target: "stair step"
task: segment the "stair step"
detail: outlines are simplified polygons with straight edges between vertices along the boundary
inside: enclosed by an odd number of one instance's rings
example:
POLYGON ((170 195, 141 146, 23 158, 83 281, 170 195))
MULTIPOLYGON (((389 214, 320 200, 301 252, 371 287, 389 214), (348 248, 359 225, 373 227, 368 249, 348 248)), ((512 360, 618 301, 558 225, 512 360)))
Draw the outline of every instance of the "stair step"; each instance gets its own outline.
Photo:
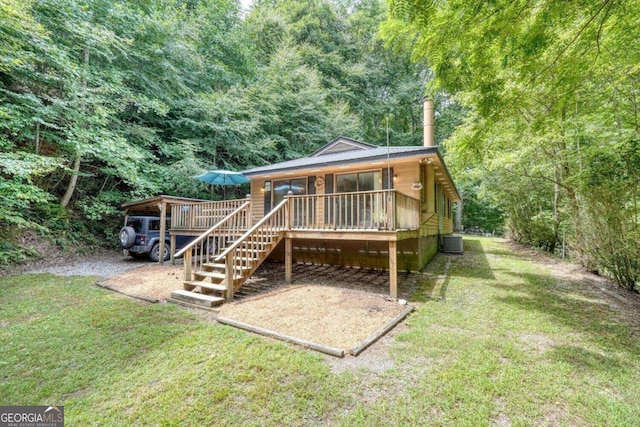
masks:
MULTIPOLYGON (((225 273, 216 272, 200 271, 199 272, 195 272, 193 273, 195 277, 211 278, 213 280, 221 280, 221 281, 226 279, 226 277, 225 273)), ((241 277, 234 275, 234 281, 237 280, 241 279, 241 277)))
POLYGON ((220 305, 224 303, 224 298, 217 297, 193 292, 185 290, 176 290, 171 292, 171 297, 176 300, 181 301, 200 306, 207 307, 212 307, 216 305, 220 305))
MULTIPOLYGON (((206 263, 202 265, 204 268, 219 269, 223 271, 226 269, 226 265, 222 263, 206 263)), ((235 266, 235 270, 238 271, 246 270, 250 270, 250 267, 242 266, 235 266)), ((211 270, 207 270, 205 271, 209 271, 211 270)))
POLYGON ((219 292, 226 292, 227 288, 225 285, 219 284, 215 284, 206 282, 198 281, 183 281, 184 285, 186 285, 190 287, 200 287, 206 289, 213 290, 219 292))
POLYGON ((223 263, 204 263, 203 266, 205 268, 215 269, 219 269, 224 270, 226 265, 223 263))
MULTIPOLYGON (((253 257, 245 257, 247 256, 239 257, 237 256, 233 259, 244 261, 255 261, 259 260, 259 258, 253 257)), ((222 264, 224 261, 225 260, 220 260, 222 261, 216 262, 214 260, 214 263, 218 264, 222 264)), ((247 254, 247 252, 253 252, 251 251, 243 250, 242 252, 245 254, 247 254)))

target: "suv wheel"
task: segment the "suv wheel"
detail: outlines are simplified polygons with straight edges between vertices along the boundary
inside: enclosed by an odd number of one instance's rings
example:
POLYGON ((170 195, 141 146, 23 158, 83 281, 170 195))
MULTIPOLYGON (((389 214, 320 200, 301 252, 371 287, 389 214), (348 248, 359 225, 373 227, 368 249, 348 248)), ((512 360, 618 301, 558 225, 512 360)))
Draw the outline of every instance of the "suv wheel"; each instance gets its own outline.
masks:
POLYGON ((132 247, 135 242, 136 237, 136 233, 134 228, 130 226, 125 226, 120 230, 119 235, 119 241, 122 248, 126 249, 132 247))
MULTIPOLYGON (((152 247, 151 252, 150 250, 149 256, 152 261, 157 262, 160 260, 160 247, 159 243, 155 243, 152 247)), ((168 245, 165 241, 164 251, 164 255, 163 260, 165 261, 169 260, 170 255, 169 253, 170 249, 169 248, 169 243, 168 245)))

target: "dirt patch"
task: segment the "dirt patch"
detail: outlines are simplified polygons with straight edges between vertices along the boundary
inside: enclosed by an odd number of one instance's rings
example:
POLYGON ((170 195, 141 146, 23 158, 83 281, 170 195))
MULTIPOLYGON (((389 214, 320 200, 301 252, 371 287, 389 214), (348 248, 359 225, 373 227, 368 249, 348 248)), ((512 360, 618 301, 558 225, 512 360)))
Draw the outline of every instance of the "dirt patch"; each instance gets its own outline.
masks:
MULTIPOLYGON (((284 286, 284 264, 267 262, 262 265, 234 296, 236 302, 221 306, 221 315, 238 321, 329 346, 350 350, 407 307, 389 300, 388 271, 323 265, 297 264, 293 265, 293 282, 307 290, 294 292, 295 286, 284 286), (261 320, 254 320, 252 316, 262 316, 261 320)), ((166 301, 173 290, 182 289, 182 266, 162 266, 147 263, 141 267, 110 278, 100 283, 127 295, 166 301)), ((356 358, 350 357, 340 360, 345 362, 330 361, 333 370, 365 368, 384 371, 394 366, 388 355, 387 348, 400 324, 379 341, 356 358)), ((415 291, 421 274, 399 274, 398 295, 406 299, 415 291)))
POLYGON ((172 290, 182 289, 183 267, 168 265, 163 266, 154 264, 145 266, 128 271, 122 274, 100 282, 102 284, 125 294, 135 296, 140 296, 160 300, 166 300, 170 295, 172 290))
POLYGON ((348 350, 356 346, 403 311, 407 307, 382 296, 359 291, 311 284, 284 286, 276 290, 251 298, 222 306, 220 312, 221 316, 280 333, 329 346, 348 350))

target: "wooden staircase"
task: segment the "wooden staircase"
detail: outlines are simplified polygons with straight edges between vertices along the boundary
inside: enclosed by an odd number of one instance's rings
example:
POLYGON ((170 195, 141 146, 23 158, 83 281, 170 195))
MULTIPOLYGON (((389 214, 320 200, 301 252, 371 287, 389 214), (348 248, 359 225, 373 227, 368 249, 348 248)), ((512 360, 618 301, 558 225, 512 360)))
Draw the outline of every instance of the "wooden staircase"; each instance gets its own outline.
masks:
POLYGON ((200 256, 193 261, 192 250, 183 252, 185 256, 185 276, 183 284, 183 289, 172 292, 170 301, 197 307, 211 308, 232 300, 235 293, 255 271, 276 247, 283 237, 288 219, 287 198, 266 216, 240 236, 230 240, 231 232, 225 235, 226 239, 218 239, 217 242, 225 242, 224 246, 210 243, 226 223, 233 222, 233 213, 219 223, 220 227, 214 227, 201 235, 192 245, 196 246, 200 241, 200 246, 204 248, 200 256))

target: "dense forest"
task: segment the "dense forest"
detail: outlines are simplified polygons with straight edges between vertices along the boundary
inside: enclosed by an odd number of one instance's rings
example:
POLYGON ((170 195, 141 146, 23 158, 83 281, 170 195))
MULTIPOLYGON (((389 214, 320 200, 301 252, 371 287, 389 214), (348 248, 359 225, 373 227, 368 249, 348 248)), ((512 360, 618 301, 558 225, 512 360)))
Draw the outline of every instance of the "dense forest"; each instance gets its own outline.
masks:
POLYGON ((436 100, 436 137, 464 199, 463 222, 467 228, 494 231, 549 252, 558 252, 564 240, 568 255, 592 270, 611 275, 623 286, 633 290, 640 277, 639 261, 640 139, 639 135, 640 39, 640 1, 572 1, 419 2, 407 0, 258 0, 244 12, 237 0, 108 1, 104 0, 0 0, 0 263, 16 262, 34 254, 20 245, 24 233, 43 235, 62 246, 78 242, 113 245, 121 218, 120 203, 160 194, 216 199, 222 196, 191 177, 214 167, 237 170, 307 155, 341 134, 382 146, 388 137, 391 145, 420 145, 422 140, 422 99, 428 95, 436 100))

